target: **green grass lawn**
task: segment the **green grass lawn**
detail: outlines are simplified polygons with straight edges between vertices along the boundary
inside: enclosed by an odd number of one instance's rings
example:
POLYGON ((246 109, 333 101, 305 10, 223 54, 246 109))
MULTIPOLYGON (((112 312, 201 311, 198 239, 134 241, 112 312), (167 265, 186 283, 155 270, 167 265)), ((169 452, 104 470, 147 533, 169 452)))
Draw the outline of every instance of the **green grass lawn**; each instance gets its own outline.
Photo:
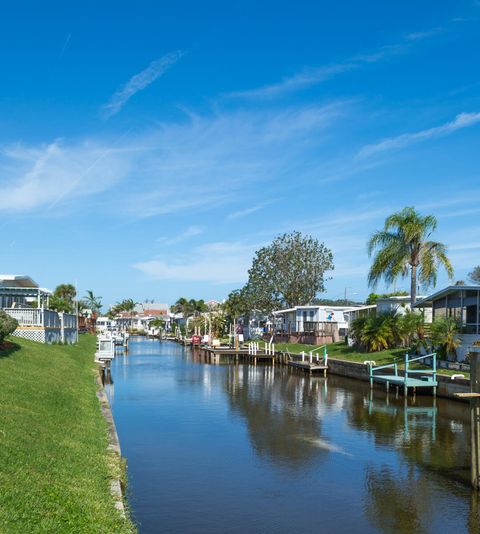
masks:
POLYGON ((110 483, 113 477, 121 475, 122 467, 118 457, 108 450, 107 427, 97 400, 93 356, 95 349, 95 337, 84 334, 76 346, 44 345, 17 338, 9 338, 10 347, 0 352, 0 532, 105 533, 119 533, 136 532, 129 519, 123 519, 114 507, 114 500, 110 493, 110 483))
MULTIPOLYGON (((403 370, 403 359, 407 349, 403 348, 399 349, 394 349, 370 353, 360 352, 356 349, 347 345, 342 342, 327 345, 327 350, 329 357, 335 359, 359 362, 363 363, 364 361, 371 360, 375 361, 377 366, 393 363, 395 360, 398 364, 398 368, 403 370)), ((288 350, 291 354, 298 354, 303 351, 308 352, 317 348, 317 346, 307 344, 289 343, 275 343, 275 350, 282 351, 288 350)), ((451 375, 460 373, 465 375, 465 378, 469 378, 469 372, 440 369, 437 374, 451 375)), ((413 363, 411 368, 422 368, 422 364, 413 363)), ((263 347, 263 341, 260 341, 260 347, 263 347)), ((323 354, 323 350, 319 350, 318 353, 323 354)))
MULTIPOLYGON (((401 349, 390 350, 373 353, 364 353, 348 346, 344 343, 327 344, 327 350, 329 357, 344 360, 362 362, 368 360, 374 360, 377 365, 381 365, 392 362, 395 358, 400 359, 403 357, 405 351, 401 349)), ((298 354, 303 351, 308 352, 317 348, 317 346, 307 344, 287 343, 275 343, 275 349, 282 351, 288 350, 291 354, 298 354)), ((324 354, 321 348, 317 353, 324 354)))

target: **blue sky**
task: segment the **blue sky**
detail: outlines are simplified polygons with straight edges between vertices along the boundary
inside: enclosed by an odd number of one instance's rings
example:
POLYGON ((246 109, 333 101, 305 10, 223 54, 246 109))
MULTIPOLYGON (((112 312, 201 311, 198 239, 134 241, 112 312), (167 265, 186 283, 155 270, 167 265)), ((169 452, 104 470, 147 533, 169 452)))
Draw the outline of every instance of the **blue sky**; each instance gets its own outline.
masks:
MULTIPOLYGON (((220 299, 245 282, 253 252, 283 232, 297 230, 315 235, 334 251, 335 270, 327 284, 327 296, 362 299, 370 291, 365 281, 369 266, 365 242, 388 214, 407 205, 438 216, 437 238, 447 243, 458 280, 479 262, 480 140, 480 1, 273 2, 267 1, 197 2, 175 1, 19 3, 1 7, 0 20, 0 273, 28 273, 43 286, 52 287, 61 282, 77 281, 80 293, 91 288, 107 305, 125 297, 172 302, 180 296, 220 299)), ((448 282, 442 273, 438 285, 448 282)))

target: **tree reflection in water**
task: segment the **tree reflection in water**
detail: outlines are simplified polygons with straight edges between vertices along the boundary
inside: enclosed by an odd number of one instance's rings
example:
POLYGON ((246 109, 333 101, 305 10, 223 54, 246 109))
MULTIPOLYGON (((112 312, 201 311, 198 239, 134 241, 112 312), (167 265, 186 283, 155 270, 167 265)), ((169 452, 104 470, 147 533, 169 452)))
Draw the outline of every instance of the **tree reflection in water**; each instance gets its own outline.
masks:
POLYGON ((409 469, 404 476, 386 466, 381 466, 377 468, 369 466, 366 470, 366 514, 372 523, 383 532, 394 533, 425 533, 430 531, 423 525, 431 525, 434 512, 435 504, 430 486, 421 475, 413 469, 409 469))
POLYGON ((328 396, 325 380, 304 376, 281 369, 259 366, 240 366, 229 367, 225 375, 225 387, 232 410, 246 419, 250 439, 253 447, 259 456, 292 468, 302 468, 312 460, 325 459, 329 450, 336 450, 335 446, 321 438, 321 417, 324 407, 323 402, 328 396))
POLYGON ((373 436, 376 446, 396 449, 413 464, 465 483, 469 483, 469 467, 467 460, 470 455, 468 408, 462 404, 426 396, 406 399, 402 396, 388 395, 382 390, 364 388, 362 392, 358 391, 357 401, 348 402, 348 419, 353 427, 367 431, 373 436))

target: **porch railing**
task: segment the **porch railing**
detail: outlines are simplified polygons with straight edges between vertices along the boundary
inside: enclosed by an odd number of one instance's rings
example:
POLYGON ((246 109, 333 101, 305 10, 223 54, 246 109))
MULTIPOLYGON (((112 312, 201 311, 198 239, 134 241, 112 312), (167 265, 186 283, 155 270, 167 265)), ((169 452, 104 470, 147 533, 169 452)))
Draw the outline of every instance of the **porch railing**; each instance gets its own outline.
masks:
POLYGON ((298 321, 294 322, 286 322, 280 325, 277 325, 276 330, 279 333, 297 334, 299 333, 320 335, 332 335, 336 331, 338 326, 337 323, 322 321, 298 321))
POLYGON ((77 326, 77 319, 76 315, 73 314, 63 313, 63 327, 66 328, 75 329, 77 326))
MULTIPOLYGON (((36 326, 50 328, 61 328, 62 324, 62 320, 59 313, 52 310, 37 308, 4 308, 5 312, 17 320, 20 326, 36 326)), ((72 314, 63 313, 63 328, 77 328, 77 319, 76 315, 72 314)))

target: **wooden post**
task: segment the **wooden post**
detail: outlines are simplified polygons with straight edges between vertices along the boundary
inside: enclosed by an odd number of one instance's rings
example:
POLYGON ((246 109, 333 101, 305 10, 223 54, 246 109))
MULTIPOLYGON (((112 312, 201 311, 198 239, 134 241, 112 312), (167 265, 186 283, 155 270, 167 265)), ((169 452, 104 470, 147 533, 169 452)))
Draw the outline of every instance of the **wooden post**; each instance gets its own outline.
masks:
MULTIPOLYGON (((480 489, 480 397, 473 397, 470 404, 471 408, 471 477, 472 487, 477 490, 480 489)), ((478 360, 479 354, 476 352, 471 353, 471 368, 470 375, 471 389, 472 393, 480 393, 480 363, 478 360)))

